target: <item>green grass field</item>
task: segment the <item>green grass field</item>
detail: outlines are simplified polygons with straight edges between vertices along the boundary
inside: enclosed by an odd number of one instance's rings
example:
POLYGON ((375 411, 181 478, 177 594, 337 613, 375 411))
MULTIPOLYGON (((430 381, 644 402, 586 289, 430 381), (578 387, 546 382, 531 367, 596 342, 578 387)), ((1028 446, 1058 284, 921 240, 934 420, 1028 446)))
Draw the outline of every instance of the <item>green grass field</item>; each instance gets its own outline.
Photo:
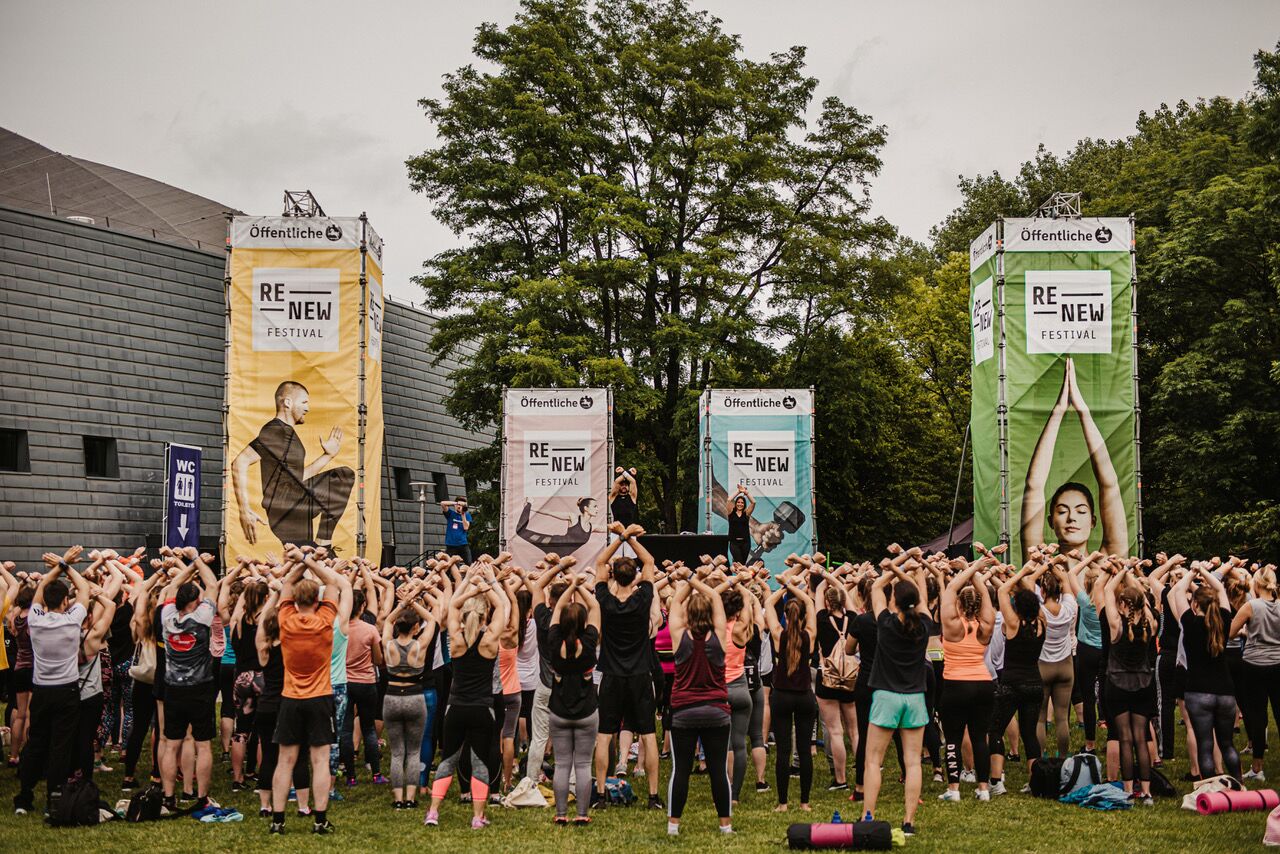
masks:
MULTIPOLYGON (((319 838, 309 833, 310 821, 291 814, 285 837, 268 837, 266 821, 257 817, 257 795, 250 793, 231 794, 226 765, 216 764, 213 796, 223 804, 240 808, 246 819, 240 824, 203 824, 187 818, 137 825, 118 822, 95 828, 50 829, 37 816, 15 817, 7 808, 17 784, 11 771, 2 772, 0 791, 5 808, 0 814, 0 851, 152 852, 341 850, 369 854, 408 850, 516 852, 689 851, 782 851, 789 822, 829 820, 834 809, 850 819, 858 813, 843 793, 827 793, 829 778, 825 762, 818 756, 812 814, 800 814, 794 806, 798 781, 793 781, 791 814, 774 814, 774 793, 755 794, 749 778, 734 818, 735 835, 727 838, 718 833, 705 777, 695 776, 680 838, 667 838, 664 815, 638 805, 596 813, 590 828, 554 828, 551 809, 521 810, 491 809, 492 826, 479 832, 469 829, 470 807, 456 803, 456 785, 441 814, 441 827, 433 830, 422 826, 422 812, 392 812, 388 788, 363 782, 354 789, 341 788, 346 800, 329 807, 338 834, 319 838)), ((1155 807, 1116 813, 1100 813, 1016 794, 1026 779, 1021 768, 1011 769, 1006 780, 1011 793, 984 804, 973 800, 971 785, 961 786, 966 800, 955 805, 936 801, 944 785, 926 782, 917 821, 918 835, 907 841, 907 849, 921 851, 1080 852, 1220 852, 1261 848, 1266 812, 1203 816, 1179 809, 1180 799, 1158 800, 1155 807)), ((902 817, 902 792, 891 757, 880 817, 898 826, 902 817)), ((120 796, 118 771, 100 777, 104 799, 112 802, 120 796)), ((1187 767, 1182 755, 1164 769, 1184 793, 1190 785, 1176 782, 1187 767)), ((1280 776, 1280 761, 1268 761, 1267 771, 1280 776)), ((665 797, 667 766, 664 762, 661 789, 665 797)), ((644 780, 632 780, 642 798, 644 780)))

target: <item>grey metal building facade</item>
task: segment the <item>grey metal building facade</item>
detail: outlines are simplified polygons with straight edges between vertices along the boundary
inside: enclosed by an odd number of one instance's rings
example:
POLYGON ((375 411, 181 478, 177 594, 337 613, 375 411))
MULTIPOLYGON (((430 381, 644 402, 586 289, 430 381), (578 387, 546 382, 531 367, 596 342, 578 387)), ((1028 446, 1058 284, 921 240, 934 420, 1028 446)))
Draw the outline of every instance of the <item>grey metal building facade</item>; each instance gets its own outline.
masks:
MULTIPOLYGON (((224 253, 204 244, 160 239, 9 206, 0 197, 0 558, 30 566, 43 553, 72 543, 129 550, 161 533, 164 445, 170 441, 202 446, 201 535, 204 542, 215 542, 220 532, 224 253)), ((386 306, 384 379, 385 463, 382 473, 384 543, 395 542, 402 561, 418 553, 418 501, 404 492, 409 481, 432 481, 428 500, 463 492, 467 486, 443 456, 485 444, 491 437, 465 432, 444 413, 443 400, 449 390, 443 369, 433 367, 427 349, 435 322, 429 314, 390 300, 386 306)), ((444 525, 438 511, 427 513, 427 546, 442 544, 444 525)))

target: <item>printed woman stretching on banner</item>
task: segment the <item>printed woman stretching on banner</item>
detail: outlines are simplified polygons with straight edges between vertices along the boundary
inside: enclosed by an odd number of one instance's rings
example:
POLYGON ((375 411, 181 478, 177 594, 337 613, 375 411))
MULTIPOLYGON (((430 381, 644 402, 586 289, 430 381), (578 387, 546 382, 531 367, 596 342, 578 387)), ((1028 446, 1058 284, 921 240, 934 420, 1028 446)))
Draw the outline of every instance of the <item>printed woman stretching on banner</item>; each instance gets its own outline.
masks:
MULTIPOLYGON (((1052 464, 1059 429, 1068 408, 1074 409, 1079 417, 1094 474, 1098 484, 1102 533, 1101 551, 1112 554, 1127 554, 1129 546, 1126 514, 1118 479, 1104 437, 1094 421, 1078 384, 1073 359, 1067 358, 1062 390, 1033 452, 1026 479, 1022 507, 1021 540, 1024 563, 1031 548, 1044 543, 1045 488, 1052 464)), ((1049 502, 1050 522, 1063 554, 1075 548, 1088 554, 1088 543, 1097 518, 1093 495, 1086 485, 1075 482, 1067 482, 1058 487, 1049 502)))
POLYGON ((534 510, 527 500, 516 527, 515 535, 545 550, 558 550, 568 554, 586 544, 593 533, 604 533, 606 529, 602 526, 597 527, 593 521, 597 511, 597 499, 586 497, 577 501, 578 515, 542 510, 534 510), (567 523, 567 530, 562 534, 546 534, 530 530, 528 526, 533 513, 561 520, 567 523))

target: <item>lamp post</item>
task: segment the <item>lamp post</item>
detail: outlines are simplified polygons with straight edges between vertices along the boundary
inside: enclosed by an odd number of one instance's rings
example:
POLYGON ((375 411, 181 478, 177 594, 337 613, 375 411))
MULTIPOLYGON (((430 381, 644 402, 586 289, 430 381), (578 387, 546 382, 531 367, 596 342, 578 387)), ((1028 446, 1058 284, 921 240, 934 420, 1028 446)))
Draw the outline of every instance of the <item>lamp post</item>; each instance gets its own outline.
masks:
POLYGON ((427 499, 426 492, 427 485, 433 485, 432 482, 411 482, 409 486, 418 488, 419 516, 419 533, 418 546, 419 548, 417 561, 421 561, 421 557, 425 552, 425 511, 427 499))

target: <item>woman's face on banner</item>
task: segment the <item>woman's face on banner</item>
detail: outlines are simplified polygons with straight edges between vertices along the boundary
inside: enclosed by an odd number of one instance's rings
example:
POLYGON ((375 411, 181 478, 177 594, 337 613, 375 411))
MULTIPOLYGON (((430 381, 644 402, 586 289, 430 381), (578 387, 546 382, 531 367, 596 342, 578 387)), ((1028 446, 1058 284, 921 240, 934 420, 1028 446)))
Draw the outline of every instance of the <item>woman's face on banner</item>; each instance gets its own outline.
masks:
POLYGON ((1087 496, 1078 490, 1065 490, 1057 497, 1051 510, 1051 526, 1054 531, 1062 552, 1068 551, 1073 548, 1086 549, 1095 523, 1094 516, 1087 496))

